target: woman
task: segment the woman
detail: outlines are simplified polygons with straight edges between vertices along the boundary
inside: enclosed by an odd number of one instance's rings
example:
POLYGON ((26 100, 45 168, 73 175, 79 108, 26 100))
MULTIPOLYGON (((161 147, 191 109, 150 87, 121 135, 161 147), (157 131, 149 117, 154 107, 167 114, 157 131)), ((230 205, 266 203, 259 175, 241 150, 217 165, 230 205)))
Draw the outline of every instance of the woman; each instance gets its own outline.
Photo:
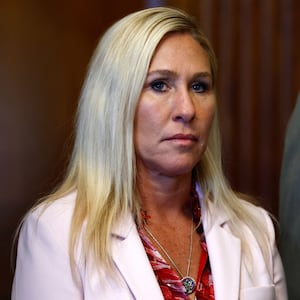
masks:
POLYGON ((222 172, 216 109, 216 60, 211 46, 192 18, 180 11, 168 8, 152 8, 129 15, 112 26, 102 38, 92 60, 79 105, 75 144, 69 170, 63 183, 57 190, 28 214, 22 226, 19 239, 16 271, 12 295, 12 300, 61 299, 222 299, 287 299, 282 264, 276 248, 272 222, 264 210, 239 199, 227 183, 222 172))

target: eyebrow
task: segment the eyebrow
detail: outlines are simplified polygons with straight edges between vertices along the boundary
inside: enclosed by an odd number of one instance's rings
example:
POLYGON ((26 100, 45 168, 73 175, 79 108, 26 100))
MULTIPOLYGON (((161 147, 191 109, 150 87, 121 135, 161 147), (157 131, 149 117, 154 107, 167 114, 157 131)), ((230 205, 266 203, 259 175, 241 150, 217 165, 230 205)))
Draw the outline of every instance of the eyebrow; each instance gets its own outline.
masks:
MULTIPOLYGON (((163 70, 156 70, 152 71, 147 74, 147 78, 149 76, 157 75, 164 76, 169 76, 173 77, 177 76, 177 73, 173 71, 165 69, 161 69, 163 70)), ((212 79, 212 76, 210 72, 198 72, 193 75, 193 78, 208 78, 212 79)))

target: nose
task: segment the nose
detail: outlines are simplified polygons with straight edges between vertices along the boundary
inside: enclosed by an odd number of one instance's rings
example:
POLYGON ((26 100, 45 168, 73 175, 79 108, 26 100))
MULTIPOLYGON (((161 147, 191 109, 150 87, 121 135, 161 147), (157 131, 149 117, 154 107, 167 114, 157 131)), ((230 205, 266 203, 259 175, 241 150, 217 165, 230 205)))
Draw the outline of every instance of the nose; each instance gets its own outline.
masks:
POLYGON ((192 96, 188 90, 184 88, 185 89, 178 90, 176 93, 174 104, 173 120, 177 122, 188 123, 194 119, 195 117, 195 104, 194 104, 192 96))

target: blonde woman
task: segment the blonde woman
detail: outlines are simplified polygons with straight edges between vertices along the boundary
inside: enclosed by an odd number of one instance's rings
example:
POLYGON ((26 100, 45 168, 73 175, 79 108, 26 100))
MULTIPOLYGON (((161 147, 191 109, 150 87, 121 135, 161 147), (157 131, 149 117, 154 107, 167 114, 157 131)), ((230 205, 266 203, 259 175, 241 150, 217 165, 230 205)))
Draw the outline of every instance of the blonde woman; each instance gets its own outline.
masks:
POLYGON ((246 299, 287 299, 284 275, 280 258, 275 244, 274 229, 270 218, 264 210, 238 198, 227 183, 222 171, 217 115, 216 90, 216 59, 209 42, 191 17, 179 10, 168 8, 153 8, 134 13, 124 18, 111 27, 102 38, 91 62, 79 104, 75 144, 69 168, 64 181, 56 190, 27 214, 21 227, 18 244, 17 262, 12 294, 12 300, 119 299, 212 299, 223 300, 246 299))

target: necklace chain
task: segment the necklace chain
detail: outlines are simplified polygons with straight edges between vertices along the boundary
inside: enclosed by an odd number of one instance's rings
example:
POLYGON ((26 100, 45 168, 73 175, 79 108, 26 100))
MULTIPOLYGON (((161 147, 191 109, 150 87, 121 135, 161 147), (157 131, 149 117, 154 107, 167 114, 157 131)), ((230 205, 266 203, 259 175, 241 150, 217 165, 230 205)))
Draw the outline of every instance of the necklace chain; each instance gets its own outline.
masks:
POLYGON ((190 267, 191 263, 191 259, 193 246, 193 227, 194 229, 193 222, 192 221, 190 236, 190 244, 188 261, 187 268, 186 276, 184 276, 177 266, 173 259, 171 257, 168 253, 166 249, 165 249, 154 235, 146 225, 147 224, 144 224, 144 228, 146 231, 151 237, 163 252, 168 259, 172 264, 180 276, 183 278, 189 277, 190 267))

